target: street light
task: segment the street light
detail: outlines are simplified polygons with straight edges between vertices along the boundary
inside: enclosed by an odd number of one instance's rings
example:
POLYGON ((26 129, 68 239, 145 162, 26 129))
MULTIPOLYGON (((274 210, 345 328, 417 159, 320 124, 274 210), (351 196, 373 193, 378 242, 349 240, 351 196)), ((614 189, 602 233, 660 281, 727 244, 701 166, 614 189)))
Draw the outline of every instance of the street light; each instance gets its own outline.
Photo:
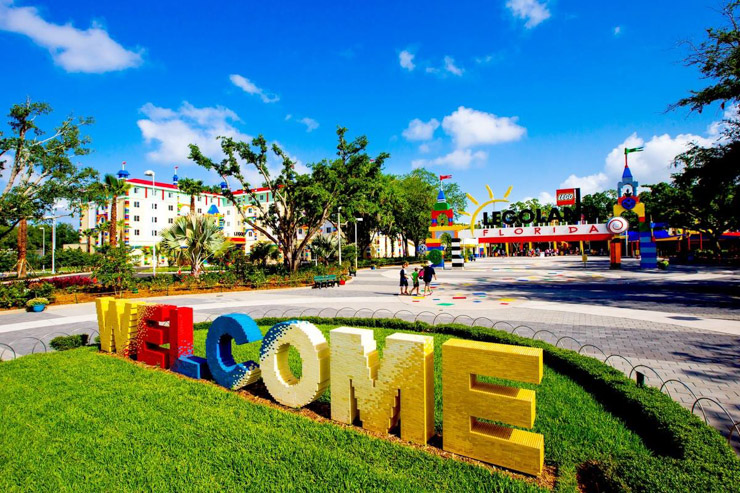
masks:
MULTIPOLYGON (((45 229, 44 227, 40 227, 40 228, 42 231, 42 260, 44 256, 45 258, 45 229)), ((45 265, 43 265, 42 268, 45 273, 45 265)))
POLYGON ((340 270, 341 272, 342 260, 341 239, 341 211, 342 207, 340 205, 338 208, 338 220, 337 224, 338 228, 338 236, 339 264, 340 270))
MULTIPOLYGON (((153 242, 153 252, 152 271, 154 278, 156 275, 156 268, 158 261, 156 251, 156 235, 154 235, 153 242)), ((146 176, 152 176, 152 196, 154 199, 155 177, 155 172, 152 170, 148 170, 144 172, 146 176)), ((154 213, 152 213, 152 217, 154 217, 154 213)))
POLYGON ((63 215, 49 216, 45 216, 43 219, 49 220, 50 218, 52 221, 52 268, 51 273, 54 274, 56 273, 55 266, 55 261, 56 239, 56 221, 58 218, 65 217, 69 216, 71 214, 61 214, 63 215))
POLYGON ((358 245, 358 231, 357 227, 358 223, 363 221, 363 218, 355 218, 355 272, 357 272, 358 254, 359 254, 358 245))

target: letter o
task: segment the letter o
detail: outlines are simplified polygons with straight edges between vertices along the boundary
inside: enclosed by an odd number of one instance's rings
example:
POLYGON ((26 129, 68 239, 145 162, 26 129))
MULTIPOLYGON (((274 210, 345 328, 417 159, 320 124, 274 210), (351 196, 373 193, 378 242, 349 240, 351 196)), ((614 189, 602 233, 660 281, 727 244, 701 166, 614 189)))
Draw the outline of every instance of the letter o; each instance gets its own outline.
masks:
POLYGON ((238 345, 261 340, 262 334, 253 319, 247 315, 235 313, 220 316, 214 321, 209 329, 206 339, 206 355, 209 368, 215 382, 224 387, 235 390, 255 382, 260 378, 260 367, 252 360, 242 363, 236 363, 231 352, 231 346, 232 338, 238 345))
POLYGON ((515 228, 514 230, 514 234, 516 235, 520 235, 523 234, 523 229, 521 228, 515 228))
POLYGON ((312 402, 322 395, 328 386, 330 378, 330 348, 324 336, 311 322, 292 320, 274 325, 265 335, 260 352, 260 363, 263 381, 273 398, 281 404, 292 407, 302 407, 312 402), (290 369, 288 362, 288 350, 291 345, 297 349, 302 359, 302 377, 298 380, 290 369))
POLYGON ((520 223, 525 224, 530 224, 534 219, 534 212, 530 209, 523 209, 519 214, 518 218, 520 223))

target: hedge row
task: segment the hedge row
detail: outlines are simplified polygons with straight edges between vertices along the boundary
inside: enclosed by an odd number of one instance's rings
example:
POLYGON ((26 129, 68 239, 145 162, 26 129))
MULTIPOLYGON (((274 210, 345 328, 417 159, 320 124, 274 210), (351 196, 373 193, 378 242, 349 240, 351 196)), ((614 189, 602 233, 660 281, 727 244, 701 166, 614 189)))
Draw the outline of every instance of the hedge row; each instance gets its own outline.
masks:
MULTIPOLYGON (((625 456, 613 457, 610 461, 590 465, 590 470, 599 476, 599 483, 611 491, 673 492, 678 491, 740 491, 740 461, 721 434, 656 388, 639 386, 619 371, 594 358, 541 341, 525 338, 494 329, 453 324, 432 326, 424 322, 409 322, 397 319, 338 318, 302 317, 301 319, 320 324, 360 326, 445 334, 467 339, 535 347, 543 349, 545 363, 555 370, 572 378, 587 390, 613 414, 617 416, 642 437, 645 444, 656 454, 648 459, 625 456)), ((260 325, 273 325, 285 318, 263 318, 255 321, 260 325)), ((207 329, 210 323, 196 324, 196 329, 207 329)))

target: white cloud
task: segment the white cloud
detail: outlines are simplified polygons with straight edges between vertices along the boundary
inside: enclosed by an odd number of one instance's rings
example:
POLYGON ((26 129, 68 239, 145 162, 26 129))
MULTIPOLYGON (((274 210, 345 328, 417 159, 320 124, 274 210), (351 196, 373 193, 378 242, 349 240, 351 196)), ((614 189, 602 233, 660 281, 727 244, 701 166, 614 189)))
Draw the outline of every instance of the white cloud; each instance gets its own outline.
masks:
POLYGON ((402 133, 404 138, 409 141, 423 141, 432 139, 434 132, 440 125, 439 121, 433 118, 427 122, 424 122, 418 118, 410 121, 409 125, 402 133))
POLYGON ((259 96, 264 103, 271 103, 279 101, 279 96, 269 93, 258 87, 248 79, 238 74, 231 74, 229 77, 232 83, 247 93, 250 94, 259 96))
POLYGON ((287 114, 285 117, 285 121, 288 121, 292 119, 293 115, 291 114, 287 114))
POLYGON ((406 50, 402 50, 399 55, 399 62, 401 67, 409 71, 413 71, 416 66, 413 62, 415 55, 406 50))
POLYGON ((450 73, 457 76, 462 76, 463 70, 455 65, 455 62, 453 58, 449 56, 445 56, 444 58, 445 70, 450 73))
POLYGON ((542 22, 549 18, 551 14, 547 7, 546 3, 540 2, 537 0, 508 0, 506 3, 507 8, 511 11, 514 16, 522 20, 526 20, 525 27, 528 29, 534 28, 542 22))
POLYGON ((2 0, 0 4, 0 29, 24 35, 30 38, 34 43, 47 49, 51 55, 55 63, 68 72, 99 73, 121 70, 141 65, 143 61, 141 51, 130 51, 111 39, 106 30, 96 23, 86 30, 77 29, 70 24, 60 25, 44 21, 35 7, 14 7, 12 1, 2 0))
POLYGON ((680 134, 673 137, 667 134, 653 136, 647 141, 633 133, 617 146, 611 150, 605 159, 605 164, 603 170, 597 173, 585 176, 578 176, 572 173, 559 187, 580 187, 583 195, 614 188, 621 179, 624 168, 624 147, 632 148, 644 146, 644 151, 629 154, 629 166, 634 179, 643 185, 652 184, 663 181, 670 181, 671 174, 675 173, 679 170, 673 166, 674 158, 686 150, 691 142, 704 146, 711 146, 717 142, 717 135, 711 135, 716 124, 711 124, 708 129, 708 137, 691 134, 680 134))
POLYGON ((306 131, 310 133, 311 132, 319 127, 319 123, 315 120, 311 118, 307 117, 302 118, 298 121, 306 126, 306 131))
POLYGON ((154 149, 146 154, 148 161, 166 164, 192 164, 188 159, 189 151, 188 144, 197 144, 203 153, 209 157, 218 159, 223 156, 217 136, 232 137, 239 140, 248 141, 253 138, 238 131, 232 123, 240 120, 232 110, 219 106, 198 108, 185 101, 178 110, 159 107, 147 102, 140 110, 147 118, 138 120, 137 123, 146 144, 153 145, 154 149))
POLYGON ((427 153, 430 152, 430 146, 427 144, 421 144, 419 147, 419 152, 423 153, 427 153))
POLYGON ((555 204, 555 197, 551 194, 547 192, 541 192, 538 197, 539 202, 543 204, 555 204))
POLYGON ((499 117, 493 114, 480 111, 460 106, 457 110, 443 119, 442 127, 454 140, 458 148, 464 148, 484 144, 495 144, 520 140, 526 133, 526 129, 516 123, 518 117, 499 117))
POLYGON ((432 166, 446 166, 458 169, 468 169, 473 163, 485 161, 489 155, 483 151, 478 151, 474 152, 469 149, 456 149, 448 154, 431 160, 425 159, 419 159, 411 162, 413 168, 432 166))
POLYGON ((619 36, 621 33, 621 26, 616 26, 615 28, 614 26, 613 32, 614 36, 619 36))

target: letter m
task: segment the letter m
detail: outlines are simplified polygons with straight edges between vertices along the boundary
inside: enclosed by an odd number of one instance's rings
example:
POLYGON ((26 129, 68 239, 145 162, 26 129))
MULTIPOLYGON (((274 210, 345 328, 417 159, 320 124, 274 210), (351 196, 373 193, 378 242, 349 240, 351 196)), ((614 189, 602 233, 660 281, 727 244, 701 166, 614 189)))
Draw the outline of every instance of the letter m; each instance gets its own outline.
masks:
POLYGON ((372 330, 342 327, 331 331, 331 357, 330 361, 331 383, 331 418, 350 425, 358 417, 364 428, 381 433, 387 433, 400 422, 401 439, 425 444, 434 432, 434 346, 432 337, 406 334, 394 334, 386 338, 383 361, 377 351, 372 330))
POLYGON ((111 297, 96 298, 96 307, 101 347, 101 351, 114 352, 127 356, 134 354, 136 349, 135 344, 139 319, 138 315, 139 307, 146 304, 142 302, 133 302, 125 300, 117 300, 111 297))

